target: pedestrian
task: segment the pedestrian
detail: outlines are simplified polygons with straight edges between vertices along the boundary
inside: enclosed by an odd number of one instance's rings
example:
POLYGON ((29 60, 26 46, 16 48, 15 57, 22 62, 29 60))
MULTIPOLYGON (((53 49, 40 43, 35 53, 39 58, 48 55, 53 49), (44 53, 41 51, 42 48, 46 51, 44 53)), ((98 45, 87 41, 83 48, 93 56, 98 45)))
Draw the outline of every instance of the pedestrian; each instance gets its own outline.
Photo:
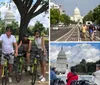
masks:
POLYGON ((1 76, 2 78, 2 70, 4 63, 4 59, 5 61, 4 56, 4 55, 8 55, 6 54, 10 55, 9 58, 10 56, 9 65, 9 75, 8 79, 11 84, 12 80, 11 75, 12 71, 12 67, 14 62, 14 58, 13 54, 15 54, 15 56, 18 56, 18 48, 15 36, 13 35, 12 34, 12 27, 8 27, 7 25, 6 29, 6 33, 1 35, 0 38, 1 44, 2 42, 2 51, 1 62, 1 66, 0 70, 1 76), (13 46, 13 44, 15 48, 15 52, 13 46))
POLYGON ((74 69, 76 68, 72 66, 70 69, 72 71, 67 74, 67 79, 66 80, 67 84, 65 85, 71 85, 72 80, 73 81, 77 81, 78 80, 78 76, 75 71, 77 71, 74 69))
POLYGON ((89 26, 89 30, 90 40, 93 41, 94 41, 94 26, 92 24, 89 26))
POLYGON ((94 80, 93 80, 96 85, 100 85, 100 64, 96 64, 96 70, 93 74, 94 78, 94 80))
POLYGON ((41 81, 42 82, 46 81, 46 77, 45 79, 46 73, 45 75, 46 69, 46 51, 44 38, 45 37, 41 36, 41 34, 39 30, 36 30, 35 33, 35 39, 34 37, 35 43, 37 47, 40 51, 39 50, 40 54, 39 52, 40 56, 40 60, 41 72, 41 76, 39 78, 41 81))
POLYGON ((56 74, 56 68, 54 67, 52 68, 50 68, 50 81, 52 81, 56 79, 57 79, 56 74))
POLYGON ((85 24, 82 26, 82 31, 85 42, 86 40, 86 34, 87 28, 85 24))

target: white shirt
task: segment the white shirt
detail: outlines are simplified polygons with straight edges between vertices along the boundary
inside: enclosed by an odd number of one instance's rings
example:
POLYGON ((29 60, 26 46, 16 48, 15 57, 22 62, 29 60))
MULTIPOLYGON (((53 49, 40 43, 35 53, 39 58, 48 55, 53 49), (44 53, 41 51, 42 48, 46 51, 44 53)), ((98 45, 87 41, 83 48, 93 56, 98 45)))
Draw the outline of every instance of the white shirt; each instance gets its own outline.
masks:
POLYGON ((5 53, 13 53, 14 52, 13 47, 13 43, 17 42, 16 41, 16 38, 12 35, 8 38, 6 34, 2 34, 0 37, 0 41, 2 41, 2 52, 5 53))
POLYGON ((98 85, 100 85, 100 70, 97 71, 92 74, 96 75, 94 77, 94 82, 98 85))
POLYGON ((37 37, 39 38, 35 38, 35 44, 36 44, 38 48, 43 50, 41 43, 42 45, 42 37, 37 37))

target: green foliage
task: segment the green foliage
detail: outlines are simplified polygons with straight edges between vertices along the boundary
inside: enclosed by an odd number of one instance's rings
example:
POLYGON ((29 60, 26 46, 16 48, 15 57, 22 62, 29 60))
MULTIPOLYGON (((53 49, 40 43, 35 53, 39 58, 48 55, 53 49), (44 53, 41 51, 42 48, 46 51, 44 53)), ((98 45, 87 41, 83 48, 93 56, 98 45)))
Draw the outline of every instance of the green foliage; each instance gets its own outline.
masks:
POLYGON ((59 23, 60 13, 61 12, 57 9, 50 9, 50 21, 51 25, 54 25, 59 23))
POLYGON ((66 25, 68 25, 70 22, 70 17, 68 15, 64 14, 63 13, 60 17, 60 21, 66 25))
POLYGON ((96 64, 100 64, 100 60, 96 61, 95 63, 91 62, 86 62, 86 60, 84 59, 80 62, 81 63, 75 66, 76 68, 76 72, 81 73, 89 74, 92 73, 96 70, 96 64))
POLYGON ((95 24, 100 24, 100 5, 99 5, 94 9, 92 10, 94 11, 91 11, 85 16, 83 20, 85 24, 86 21, 91 21, 97 23, 95 24))
POLYGON ((11 26, 12 28, 12 32, 13 30, 12 34, 15 35, 19 35, 19 27, 18 22, 13 21, 12 23, 7 25, 7 26, 11 26))
POLYGON ((5 29, 5 22, 2 20, 0 20, 0 34, 4 33, 5 29))

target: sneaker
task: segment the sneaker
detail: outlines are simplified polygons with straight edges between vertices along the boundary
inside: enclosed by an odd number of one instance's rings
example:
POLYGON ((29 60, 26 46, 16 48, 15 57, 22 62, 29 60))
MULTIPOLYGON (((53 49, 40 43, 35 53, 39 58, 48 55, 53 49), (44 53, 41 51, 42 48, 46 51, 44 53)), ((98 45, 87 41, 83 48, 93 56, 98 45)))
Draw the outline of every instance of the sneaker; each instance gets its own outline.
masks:
POLYGON ((27 71, 30 71, 30 66, 28 66, 27 69, 27 71))
POLYGON ((42 75, 38 78, 41 79, 43 78, 43 75, 42 75))
POLYGON ((8 77, 9 83, 12 83, 12 78, 10 77, 8 77))
POLYGON ((41 80, 41 82, 45 82, 47 80, 43 77, 41 80))

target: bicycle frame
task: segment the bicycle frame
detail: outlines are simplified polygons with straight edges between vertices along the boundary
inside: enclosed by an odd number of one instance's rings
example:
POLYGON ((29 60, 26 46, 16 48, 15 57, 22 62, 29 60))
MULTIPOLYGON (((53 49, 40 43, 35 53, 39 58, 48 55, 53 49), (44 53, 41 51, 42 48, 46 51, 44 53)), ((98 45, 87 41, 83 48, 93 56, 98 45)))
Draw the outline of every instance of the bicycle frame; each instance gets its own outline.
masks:
MULTIPOLYGON (((8 67, 8 60, 6 58, 4 62, 3 69, 2 69, 2 77, 5 77, 5 68, 7 68, 8 67)), ((6 70, 7 71, 7 70, 6 70)), ((7 73, 8 73, 8 72, 7 73)))

